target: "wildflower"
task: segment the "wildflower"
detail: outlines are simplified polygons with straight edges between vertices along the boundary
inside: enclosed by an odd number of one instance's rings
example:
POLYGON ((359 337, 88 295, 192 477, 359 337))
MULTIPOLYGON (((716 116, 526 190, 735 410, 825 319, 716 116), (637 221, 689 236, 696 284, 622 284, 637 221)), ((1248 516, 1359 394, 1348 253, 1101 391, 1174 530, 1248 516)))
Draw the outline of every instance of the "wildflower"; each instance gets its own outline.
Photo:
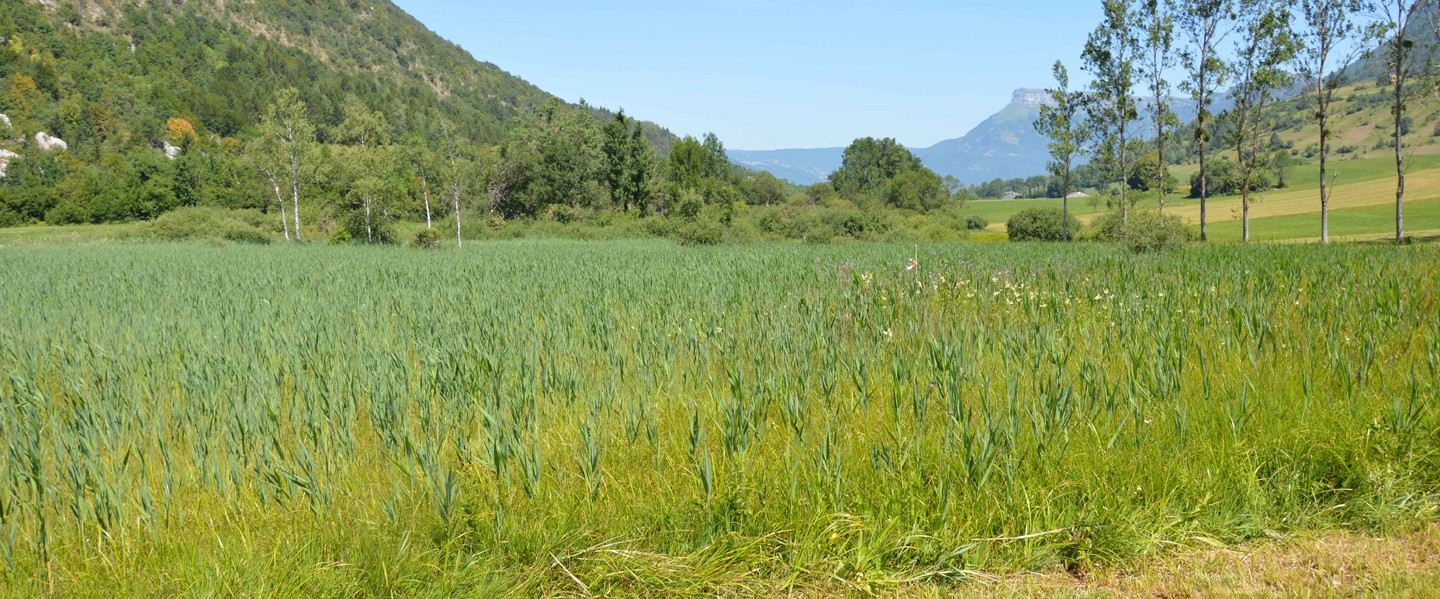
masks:
POLYGON ((913 258, 909 260, 909 261, 906 267, 906 271, 913 271, 918 267, 918 263, 917 259, 913 258))

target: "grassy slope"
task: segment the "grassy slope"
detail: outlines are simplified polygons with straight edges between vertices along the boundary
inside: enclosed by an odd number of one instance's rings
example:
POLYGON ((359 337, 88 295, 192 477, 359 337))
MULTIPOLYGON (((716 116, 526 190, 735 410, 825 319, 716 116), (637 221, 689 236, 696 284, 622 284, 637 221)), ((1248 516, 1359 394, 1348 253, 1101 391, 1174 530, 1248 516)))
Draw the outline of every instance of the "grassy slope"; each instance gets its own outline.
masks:
MULTIPOLYGON (((1331 112, 1335 135, 1329 169, 1336 188, 1332 203, 1332 234, 1338 236, 1375 236, 1394 231, 1394 150, 1376 146, 1388 141, 1393 133, 1387 106, 1376 103, 1374 95, 1388 93, 1367 81, 1338 90, 1331 112), (1391 207, 1388 218, 1380 218, 1384 206, 1391 207)), ((1406 106, 1413 125, 1407 138, 1407 229, 1420 237, 1440 229, 1440 220, 1426 204, 1440 199, 1440 136, 1440 102, 1421 97, 1406 106)), ((1260 200, 1251 208, 1253 240, 1289 240, 1319 238, 1318 160, 1304 160, 1287 174, 1287 188, 1258 195, 1260 200)), ((1032 207, 1061 205, 1059 200, 1040 199, 1015 201, 985 200, 970 203, 963 212, 987 217, 993 231, 1004 232, 1004 222, 1018 211, 1032 207)), ((1215 240, 1240 240, 1240 198, 1219 197, 1208 202, 1209 218, 1215 240)), ((1183 191, 1167 199, 1167 205, 1195 225, 1199 220, 1198 200, 1186 198, 1189 178, 1199 167, 1192 162, 1171 168, 1183 191)), ((1277 134, 1301 155, 1318 137, 1318 126, 1306 124, 1280 130, 1277 134)), ((1071 202, 1071 209, 1082 222, 1089 222, 1106 210, 1103 206, 1095 207, 1082 200, 1071 202)), ((1302 96, 1279 105, 1282 114, 1309 110, 1309 97, 1302 96)), ((1223 158, 1232 153, 1223 151, 1213 156, 1223 158)), ((1139 205, 1154 205, 1153 199, 1139 205)))
MULTIPOLYGON (((1378 156, 1373 158, 1337 159, 1330 164, 1336 185, 1331 200, 1331 225, 1333 235, 1364 235, 1394 232, 1394 191, 1393 158, 1378 156)), ((1288 176, 1290 185, 1284 189, 1257 194, 1251 207, 1252 237, 1256 240, 1285 240, 1319 237, 1318 164, 1297 166, 1288 176)), ((1440 216, 1430 204, 1440 201, 1440 154, 1416 152, 1409 161, 1407 180, 1407 230, 1419 234, 1440 229, 1440 216)), ((992 230, 1003 231, 1005 220, 1025 208, 1062 205, 1057 199, 1027 200, 982 200, 969 203, 962 213, 982 215, 990 221, 992 230)), ((1215 240, 1239 240, 1241 201, 1237 196, 1211 198, 1206 206, 1215 240)), ((1193 224, 1199 222, 1199 201, 1176 194, 1167 199, 1167 211, 1180 215, 1193 224)), ((1106 211, 1103 206, 1092 206, 1082 199, 1070 201, 1070 209, 1083 222, 1090 222, 1106 211)), ((1154 206, 1153 199, 1138 204, 1142 206, 1154 206)))

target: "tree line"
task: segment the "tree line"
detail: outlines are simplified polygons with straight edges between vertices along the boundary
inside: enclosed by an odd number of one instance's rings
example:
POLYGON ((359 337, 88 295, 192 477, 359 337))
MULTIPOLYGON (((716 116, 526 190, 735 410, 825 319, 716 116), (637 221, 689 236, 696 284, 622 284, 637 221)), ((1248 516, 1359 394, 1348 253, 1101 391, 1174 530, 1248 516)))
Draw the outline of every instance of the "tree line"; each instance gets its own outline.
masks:
POLYGON ((1303 88, 1318 135, 1320 238, 1328 244, 1332 175, 1327 168, 1333 142, 1332 104, 1348 68, 1365 51, 1383 64, 1393 124, 1396 176, 1396 241, 1404 241, 1404 138, 1408 130, 1407 102, 1435 86, 1434 66, 1420 60, 1433 52, 1434 31, 1440 8, 1434 0, 1102 0, 1103 20, 1090 35, 1080 57, 1082 68, 1092 77, 1087 89, 1073 89, 1063 60, 1054 65, 1056 85, 1049 90, 1035 129, 1050 138, 1050 178, 1045 189, 1055 197, 1067 197, 1081 181, 1093 184, 1098 174, 1117 195, 1120 223, 1128 226, 1132 206, 1150 190, 1162 217, 1176 142, 1190 146, 1200 165, 1192 183, 1192 196, 1200 199, 1199 239, 1208 239, 1207 199, 1215 192, 1240 194, 1244 240, 1249 241, 1252 194, 1283 176, 1292 163, 1267 124, 1282 93, 1296 87, 1303 88), (1187 93, 1196 103, 1197 115, 1192 123, 1180 123, 1170 106, 1177 92, 1187 93), (1216 115, 1216 99, 1224 94, 1232 106, 1216 115), (1215 162, 1212 150, 1233 156, 1233 161, 1215 162), (1183 77, 1177 85, 1167 79, 1177 72, 1183 77), (1429 24, 1431 36, 1420 36, 1423 24, 1429 24), (1151 98, 1147 106, 1139 99, 1142 93, 1151 98), (1088 155, 1090 164, 1077 166, 1088 155))

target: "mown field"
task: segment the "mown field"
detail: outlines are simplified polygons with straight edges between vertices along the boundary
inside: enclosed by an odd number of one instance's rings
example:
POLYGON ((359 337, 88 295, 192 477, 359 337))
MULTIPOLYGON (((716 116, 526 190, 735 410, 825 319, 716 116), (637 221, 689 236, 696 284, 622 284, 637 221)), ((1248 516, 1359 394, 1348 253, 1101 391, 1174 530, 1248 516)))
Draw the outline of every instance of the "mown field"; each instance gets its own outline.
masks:
POLYGON ((1214 246, 1141 257, 1104 245, 765 245, 681 248, 667 242, 468 242, 463 252, 354 247, 123 243, 0 250, 0 594, 99 596, 573 596, 577 595, 732 596, 972 589, 1008 572, 1043 571, 1082 576, 1191 550, 1333 530, 1397 536, 1434 526, 1440 487, 1440 248, 1433 246, 1214 246))
MULTIPOLYGON (((1332 160, 1329 168, 1335 184, 1331 198, 1331 234, 1338 237, 1374 237, 1394 234, 1395 173, 1393 157, 1379 157, 1332 160)), ((1287 187, 1253 195, 1251 209, 1252 239, 1256 241, 1318 241, 1320 236, 1318 181, 1318 164, 1310 163, 1293 168, 1287 175, 1287 187)), ((1406 209, 1407 233, 1422 237, 1440 236, 1440 216, 1435 212, 1440 204, 1440 154, 1424 153, 1408 158, 1406 209)), ((1206 204, 1212 241, 1241 241, 1241 203, 1239 196, 1211 198, 1206 204)), ((961 214, 976 214, 988 219, 992 230, 1003 231, 1005 222, 1016 213, 1026 208, 1062 205, 1059 199, 1028 199, 1024 200, 982 200, 968 203, 961 214)), ((1198 233, 1199 201, 1173 193, 1167 200, 1166 212, 1181 215, 1198 233)), ((1086 198, 1070 201, 1071 212, 1083 223, 1090 223, 1109 210, 1102 204, 1092 206, 1086 198)), ((1174 168, 1182 189, 1188 191, 1188 178, 1196 169, 1191 165, 1174 168)), ((1157 202, 1152 197, 1139 201, 1139 206, 1153 209, 1157 202)))

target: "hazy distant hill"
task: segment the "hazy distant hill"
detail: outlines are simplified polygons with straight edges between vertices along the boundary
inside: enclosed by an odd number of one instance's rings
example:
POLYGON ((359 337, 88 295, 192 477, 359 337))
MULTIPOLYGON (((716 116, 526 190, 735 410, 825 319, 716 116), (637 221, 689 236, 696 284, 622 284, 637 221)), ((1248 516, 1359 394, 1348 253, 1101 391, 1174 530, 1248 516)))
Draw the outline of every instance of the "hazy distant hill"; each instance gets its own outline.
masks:
MULTIPOLYGON (((997 178, 1027 177, 1044 173, 1048 159, 1048 140, 1033 129, 1045 93, 1038 89, 1020 89, 1015 91, 1009 104, 961 137, 942 141, 929 148, 910 148, 927 166, 942 176, 952 176, 965 184, 977 184, 997 178)), ((760 151, 731 150, 730 156, 733 161, 751 168, 765 170, 796 183, 807 184, 823 181, 828 174, 840 166, 844 148, 760 151)), ((1175 99, 1171 107, 1182 120, 1192 120, 1195 114, 1194 103, 1187 99, 1175 99)), ((1221 102, 1217 109, 1223 110, 1226 106, 1221 102)))

